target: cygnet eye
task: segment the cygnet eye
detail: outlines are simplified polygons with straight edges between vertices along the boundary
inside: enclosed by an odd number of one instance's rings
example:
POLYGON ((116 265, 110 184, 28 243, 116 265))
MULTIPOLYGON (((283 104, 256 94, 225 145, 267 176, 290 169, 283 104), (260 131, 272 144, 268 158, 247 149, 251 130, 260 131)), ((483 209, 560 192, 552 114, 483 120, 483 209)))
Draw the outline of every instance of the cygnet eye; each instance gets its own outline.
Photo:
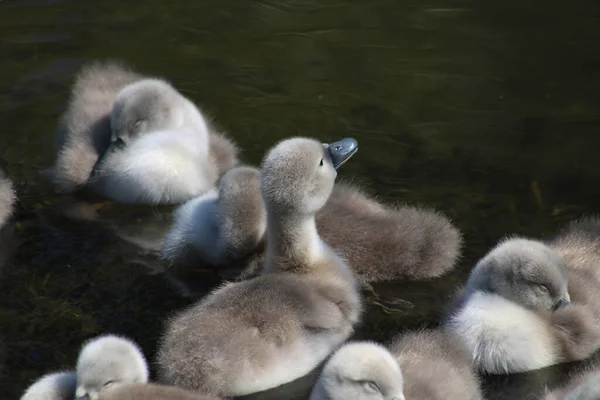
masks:
POLYGON ((320 161, 320 162, 319 166, 323 166, 323 157, 320 161))
POLYGON ((540 284, 539 283, 538 288, 543 294, 547 294, 549 293, 549 289, 547 288, 548 287, 542 284, 540 284))
POLYGON ((115 382, 111 380, 112 381, 108 381, 103 384, 103 388, 105 388, 110 386, 115 382))
POLYGON ((373 393, 380 393, 380 389, 375 382, 371 381, 364 381, 363 383, 362 381, 363 388, 364 388, 366 392, 373 393))

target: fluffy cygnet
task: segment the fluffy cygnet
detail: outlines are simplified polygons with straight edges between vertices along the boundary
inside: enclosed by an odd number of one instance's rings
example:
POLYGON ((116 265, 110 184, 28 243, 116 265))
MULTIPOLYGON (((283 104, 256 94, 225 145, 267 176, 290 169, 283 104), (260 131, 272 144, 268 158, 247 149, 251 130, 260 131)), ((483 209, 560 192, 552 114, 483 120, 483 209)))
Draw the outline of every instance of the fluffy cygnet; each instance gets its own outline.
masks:
POLYGON ((76 391, 77 379, 75 372, 68 371, 66 372, 61 372, 48 374, 43 376, 29 387, 22 396, 20 400, 72 400, 76 391))
POLYGON ((145 359, 141 351, 136 344, 125 338, 112 335, 103 335, 87 342, 83 347, 79 355, 75 372, 64 372, 49 374, 41 378, 28 388, 21 400, 78 400, 135 400, 139 399, 156 400, 218 400, 214 398, 210 398, 179 388, 152 384, 148 384, 148 367, 145 359))
MULTIPOLYGON (((390 207, 382 205, 356 187, 342 183, 335 185, 331 196, 323 208, 316 215, 317 230, 322 239, 347 262, 361 280, 372 282, 404 278, 421 279, 439 276, 453 268, 459 256, 462 240, 460 233, 447 218, 435 211, 410 207, 390 207)), ((231 264, 231 259, 239 260, 253 252, 252 264, 235 263, 236 267, 247 267, 244 276, 259 272, 253 270, 262 264, 254 261, 264 257, 264 249, 258 236, 265 235, 264 212, 256 177, 253 182, 248 181, 243 195, 231 191, 232 196, 239 196, 235 201, 230 197, 228 213, 244 216, 226 220, 230 225, 221 225, 226 221, 220 221, 209 215, 212 211, 207 205, 217 202, 214 194, 190 201, 177 211, 175 220, 162 254, 169 265, 191 264, 200 262, 215 267, 231 264), (209 230, 226 232, 233 229, 237 232, 227 244, 228 236, 219 238, 229 249, 228 257, 214 251, 214 240, 209 230), (255 247, 240 246, 239 243, 249 244, 254 243, 255 247)))
POLYGON ((463 340, 470 352, 474 361, 482 370, 492 373, 511 373, 536 369, 562 362, 585 358, 600 347, 600 325, 585 304, 571 304, 568 288, 567 269, 558 254, 549 247, 538 241, 519 238, 512 238, 502 242, 477 263, 467 282, 461 302, 448 318, 445 326, 463 340))
POLYGON ((219 400, 218 398, 206 396, 177 387, 152 384, 128 384, 109 389, 102 393, 98 400, 219 400))
POLYGON ((229 264, 240 260, 252 253, 263 240, 266 229, 266 209, 260 193, 260 172, 257 168, 243 167, 236 167, 227 172, 221 180, 219 190, 191 200, 176 209, 173 227, 166 237, 161 257, 169 264, 194 264, 200 260, 214 266, 229 264))
POLYGON ((51 173, 57 190, 69 192, 87 183, 96 191, 117 202, 131 204, 176 204, 205 193, 214 187, 218 178, 237 163, 235 145, 214 131, 194 104, 163 79, 143 78, 114 63, 97 63, 85 68, 78 78, 59 134, 57 162, 51 173))
POLYGON ((93 339, 85 344, 79 355, 76 366, 77 382, 76 395, 77 399, 97 400, 102 392, 114 386, 132 383, 147 383, 149 375, 148 367, 144 355, 135 343, 125 338, 112 335, 107 335, 93 339))
POLYGON ((375 399, 380 400, 394 399, 421 400, 479 400, 483 399, 478 379, 473 371, 470 356, 462 344, 450 335, 440 331, 428 330, 401 335, 393 341, 388 349, 376 344, 367 342, 348 343, 335 353, 327 363, 313 390, 311 400, 375 399))
POLYGON ((379 344, 368 342, 354 342, 345 345, 335 352, 325 365, 314 387, 310 400, 406 400, 403 391, 404 380, 402 372, 397 362, 387 349, 379 344))
POLYGON ((320 240, 315 223, 315 214, 326 202, 331 192, 336 175, 335 167, 344 162, 351 154, 327 147, 312 139, 296 138, 282 141, 270 151, 264 161, 261 176, 262 192, 267 211, 268 248, 264 275, 245 281, 226 284, 196 304, 178 314, 169 323, 159 347, 157 362, 161 381, 207 394, 223 396, 238 396, 266 390, 294 380, 309 373, 352 333, 360 317, 361 303, 357 284, 346 264, 320 240))

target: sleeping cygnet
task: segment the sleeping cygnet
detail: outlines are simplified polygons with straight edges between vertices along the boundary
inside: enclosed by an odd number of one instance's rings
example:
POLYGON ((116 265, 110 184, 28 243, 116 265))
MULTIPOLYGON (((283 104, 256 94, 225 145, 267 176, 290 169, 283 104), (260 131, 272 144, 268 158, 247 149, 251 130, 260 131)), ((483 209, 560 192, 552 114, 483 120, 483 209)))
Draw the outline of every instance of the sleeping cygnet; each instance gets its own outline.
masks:
POLYGON ((32 384, 25 392, 19 400, 73 400, 77 385, 77 380, 76 373, 71 371, 62 372, 52 373, 45 375, 32 384))
POLYGON ((439 330, 423 330, 400 335, 389 346, 391 352, 397 360, 404 375, 404 393, 407 400, 417 399, 426 400, 483 400, 479 379, 473 369, 470 354, 461 341, 450 333, 439 330))
POLYGON ((398 363, 386 348, 378 344, 369 342, 352 342, 343 346, 334 353, 325 365, 313 389, 310 400, 405 400, 404 391, 404 378, 398 363))
POLYGON ((218 178, 237 163, 235 145, 212 128, 194 104, 164 80, 143 77, 114 62, 87 65, 77 78, 59 131, 56 162, 49 174, 57 191, 72 192, 86 184, 105 196, 117 202, 131 204, 170 204, 179 203, 204 193, 213 188, 218 178))
POLYGON ((311 400, 375 399, 380 400, 396 399, 407 400, 479 400, 483 399, 478 379, 473 371, 469 354, 460 342, 446 333, 440 331, 428 330, 401 335, 392 342, 389 349, 377 344, 366 342, 357 342, 348 344, 339 349, 326 364, 313 390, 311 400))
POLYGON ((136 344, 125 338, 112 335, 103 335, 89 341, 83 346, 77 361, 76 371, 70 371, 48 374, 41 378, 26 390, 20 400, 78 400, 135 400, 139 399, 158 400, 217 400, 178 388, 152 384, 148 384, 148 365, 141 351, 136 344))
POLYGON ((168 83, 158 79, 143 79, 127 86, 117 95, 110 117, 112 132, 112 142, 95 167, 90 183, 93 188, 114 201, 129 204, 176 204, 205 193, 214 187, 219 176, 220 170, 215 159, 210 156, 210 147, 208 126, 204 118, 194 104, 183 96, 168 83))
POLYGON ((264 275, 253 279, 224 285, 170 320, 160 344, 157 359, 160 381, 207 394, 222 396, 238 396, 270 389, 304 376, 316 367, 338 346, 351 335, 360 318, 361 304, 357 283, 347 265, 320 239, 315 226, 315 214, 324 205, 331 193, 336 175, 335 168, 344 162, 351 154, 306 138, 293 138, 279 143, 266 155, 261 174, 261 189, 267 212, 268 248, 264 275))
POLYGON ((141 79, 140 75, 119 62, 113 61, 96 61, 84 66, 78 74, 72 87, 66 110, 60 120, 55 146, 56 158, 54 164, 47 172, 56 192, 71 193, 84 186, 91 175, 95 165, 111 142, 111 129, 109 117, 113 104, 119 91, 127 85, 141 79))
POLYGON ((169 264, 183 265, 196 263, 200 260, 213 266, 226 265, 243 259, 251 254, 264 239, 266 228, 266 209, 260 193, 260 170, 243 166, 232 169, 221 178, 219 191, 214 191, 186 202, 176 210, 173 227, 165 239, 161 257, 169 264))
POLYGON ((463 298, 449 316, 444 326, 463 340, 479 368, 490 373, 511 373, 537 369, 558 363, 586 358, 600 347, 600 324, 586 303, 571 303, 568 289, 567 269, 555 251, 541 242, 519 238, 511 238, 502 242, 477 263, 467 282, 463 298))

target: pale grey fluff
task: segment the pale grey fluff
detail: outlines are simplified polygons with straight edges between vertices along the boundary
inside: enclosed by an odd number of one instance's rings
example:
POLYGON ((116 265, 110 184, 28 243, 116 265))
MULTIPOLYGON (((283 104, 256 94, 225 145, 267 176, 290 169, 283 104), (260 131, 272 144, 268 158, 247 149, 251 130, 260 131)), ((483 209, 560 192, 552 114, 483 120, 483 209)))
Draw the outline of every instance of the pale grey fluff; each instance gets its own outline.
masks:
POLYGON ((564 384, 547 392, 543 400, 596 400, 600 399, 600 368, 594 367, 577 373, 569 377, 568 381, 564 384))
POLYGON ((359 342, 349 343, 339 349, 327 362, 313 390, 310 400, 344 400, 348 399, 365 400, 417 399, 428 400, 483 400, 479 381, 472 367, 470 356, 460 342, 445 332, 432 330, 404 333, 394 339, 388 348, 369 342, 359 342))
MULTIPOLYGON (((391 207, 379 203, 355 186, 341 183, 335 185, 331 196, 324 207, 316 215, 317 230, 324 241, 347 262, 359 279, 368 282, 387 281, 397 279, 423 279, 441 276, 454 268, 459 257, 462 244, 461 234, 444 215, 429 209, 405 206, 401 207, 391 207)), ((179 265, 201 263, 214 267, 221 268, 229 264, 231 259, 241 260, 249 254, 248 247, 237 247, 234 240, 228 245, 231 257, 215 257, 197 249, 213 249, 213 242, 209 230, 227 230, 214 218, 206 218, 212 210, 209 205, 217 202, 213 192, 200 199, 195 199, 181 208, 177 215, 170 234, 172 239, 163 254, 169 265, 179 265)), ((236 242, 254 243, 253 254, 244 261, 235 263, 235 267, 245 268, 241 276, 250 276, 259 272, 255 268, 261 265, 265 247, 258 236, 262 236, 266 241, 266 231, 264 223, 264 210, 259 207, 260 191, 253 186, 246 189, 244 195, 230 202, 229 212, 233 213, 234 207, 238 208, 237 214, 245 214, 245 219, 230 219, 237 231, 236 242)), ((296 184, 290 180, 289 185, 296 184)))
POLYGON ((20 399, 21 400, 72 400, 75 394, 77 378, 75 373, 71 371, 64 371, 45 375, 28 387, 20 399))
POLYGON ((212 191, 207 194, 188 201, 176 210, 172 227, 165 239, 161 257, 168 265, 193 265, 200 262, 216 266, 221 266, 240 261, 251 254, 263 240, 266 227, 266 210, 260 192, 260 171, 255 168, 241 166, 232 169, 221 179, 219 191, 212 191))
POLYGON ((225 284, 192 306, 180 312, 169 321, 158 350, 157 359, 159 378, 162 382, 216 396, 238 396, 266 390, 292 381, 309 373, 352 334, 361 314, 361 302, 357 283, 347 265, 320 239, 315 226, 315 214, 325 203, 331 193, 336 174, 330 155, 320 141, 304 138, 294 138, 280 142, 265 157, 261 174, 261 189, 267 212, 268 249, 264 275, 247 281, 225 284), (296 183, 289 186, 290 178, 296 183))
POLYGON ((118 62, 107 61, 87 64, 77 76, 66 111, 61 120, 57 140, 55 165, 48 170, 49 177, 58 192, 72 192, 86 185, 114 201, 131 204, 170 204, 179 203, 210 190, 220 176, 237 163, 237 148, 231 141, 215 130, 193 103, 182 95, 169 83, 163 79, 143 77, 118 62))
POLYGON ((373 342, 350 342, 338 349, 326 363, 313 389, 310 400, 405 400, 404 389, 404 377, 399 365, 387 348, 373 342))
POLYGON ((402 334, 395 338, 389 346, 391 352, 397 360, 404 375, 404 393, 407 399, 450 400, 484 400, 478 376, 474 370, 469 352, 460 340, 449 333, 441 330, 424 330, 402 334))
POLYGON ((112 130, 112 143, 96 166, 90 185, 96 190, 114 201, 130 204, 177 204, 207 192, 215 186, 221 169, 211 151, 209 125, 197 107, 165 80, 153 78, 145 78, 124 87, 117 95, 110 116, 110 122, 112 130))
POLYGON ((55 163, 47 172, 49 178, 57 192, 73 192, 86 184, 97 162, 109 146, 111 139, 111 130, 109 116, 114 102, 119 91, 127 85, 142 78, 138 73, 134 72, 122 63, 117 61, 95 61, 84 66, 78 74, 72 87, 66 110, 60 120, 55 146, 55 163))
POLYGON ((4 172, 0 171, 0 228, 2 228, 8 221, 13 214, 14 204, 16 200, 16 195, 14 190, 12 181, 4 174, 4 172))
POLYGON ((553 248, 539 241, 515 237, 504 240, 477 263, 468 280, 461 299, 448 317, 444 327, 456 335, 465 343, 476 365, 484 371, 492 373, 508 373, 528 371, 563 362, 584 359, 600 348, 600 321, 593 311, 597 309, 599 281, 583 282, 577 269, 561 258, 553 248))

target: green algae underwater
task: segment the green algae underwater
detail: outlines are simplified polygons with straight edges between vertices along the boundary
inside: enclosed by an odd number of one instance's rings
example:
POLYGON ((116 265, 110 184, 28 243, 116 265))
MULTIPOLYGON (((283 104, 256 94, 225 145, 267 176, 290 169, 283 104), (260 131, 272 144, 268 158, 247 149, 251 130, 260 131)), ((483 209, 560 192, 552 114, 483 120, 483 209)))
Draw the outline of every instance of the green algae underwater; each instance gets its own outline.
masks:
MULTIPOLYGON (((243 151, 240 156, 244 163, 258 165, 267 149, 283 138, 299 135, 331 141, 352 135, 360 142, 360 152, 338 172, 342 180, 355 182, 386 203, 432 206, 449 216, 463 232, 465 243, 459 265, 449 275, 427 282, 397 282, 373 285, 366 293, 369 314, 356 337, 384 341, 402 330, 436 325, 449 299, 477 259, 507 233, 547 238, 572 218, 599 211, 600 146, 600 106, 597 95, 600 91, 600 3, 582 0, 566 3, 555 1, 363 0, 155 1, 145 1, 7 0, 0 2, 0 164, 15 182, 19 197, 13 225, 2 233, 2 250, 12 256, 1 271, 0 314, 1 355, 4 365, 0 379, 0 398, 17 399, 32 381, 47 372, 73 367, 81 342, 96 335, 109 332, 127 335, 139 342, 150 361, 166 317, 190 303, 165 276, 151 249, 168 227, 172 208, 127 207, 109 203, 93 203, 100 217, 95 221, 74 221, 66 216, 79 208, 72 200, 52 193, 41 174, 51 164, 54 135, 75 71, 88 60, 111 58, 122 59, 143 73, 163 76, 210 114, 243 151)), ((487 399, 533 399, 579 365, 563 365, 527 374, 486 378, 487 399)), ((206 292, 221 279, 205 270, 196 275, 206 292)))

